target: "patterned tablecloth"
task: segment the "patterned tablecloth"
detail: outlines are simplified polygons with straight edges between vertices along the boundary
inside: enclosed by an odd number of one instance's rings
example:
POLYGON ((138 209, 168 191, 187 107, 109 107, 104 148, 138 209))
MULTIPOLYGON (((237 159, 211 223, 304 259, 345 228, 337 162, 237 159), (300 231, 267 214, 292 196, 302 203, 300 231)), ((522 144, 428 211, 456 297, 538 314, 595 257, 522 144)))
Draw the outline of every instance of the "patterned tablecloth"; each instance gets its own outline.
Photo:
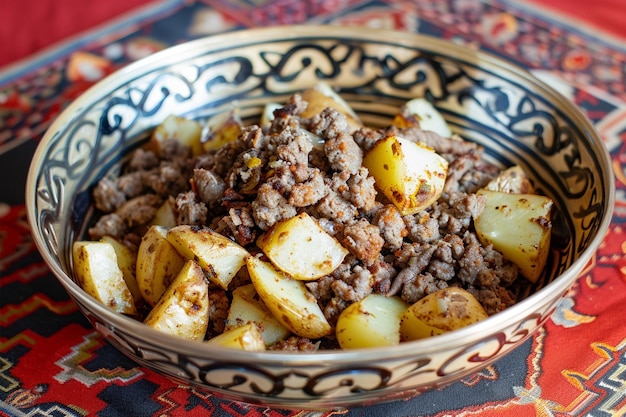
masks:
POLYGON ((626 415, 626 228, 626 42, 597 35, 567 21, 513 1, 435 0, 277 0, 241 0, 229 2, 172 0, 157 3, 64 44, 53 51, 0 72, 0 416, 167 416, 200 415, 223 416, 392 416, 574 416, 613 417, 626 415), (87 322, 42 261, 30 236, 24 208, 24 185, 29 161, 46 128, 67 104, 104 75, 164 47, 213 33, 288 23, 360 25, 432 34, 473 48, 487 50, 528 68, 570 97, 593 121, 609 148, 617 181, 617 204, 612 225, 599 251, 546 326, 524 345, 492 366, 453 385, 403 401, 342 411, 317 412, 269 409, 225 401, 207 393, 175 383, 132 362, 107 343, 87 322))

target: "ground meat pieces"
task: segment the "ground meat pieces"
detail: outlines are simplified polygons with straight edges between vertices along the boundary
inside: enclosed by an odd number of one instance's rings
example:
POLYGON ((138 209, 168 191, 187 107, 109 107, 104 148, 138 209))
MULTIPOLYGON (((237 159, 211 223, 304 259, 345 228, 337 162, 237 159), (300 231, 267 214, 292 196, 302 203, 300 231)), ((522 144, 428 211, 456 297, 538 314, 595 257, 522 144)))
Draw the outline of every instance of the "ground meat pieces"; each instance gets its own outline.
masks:
POLYGON ((291 165, 308 165, 308 155, 312 148, 312 144, 307 134, 301 129, 295 129, 289 128, 284 130, 277 135, 273 136, 271 140, 272 144, 276 147, 276 154, 278 158, 287 162, 291 165))
POLYGON ((370 265, 377 260, 384 244, 384 240, 380 234, 380 229, 375 225, 370 224, 366 219, 362 218, 356 222, 345 226, 343 232, 343 237, 341 240, 342 245, 366 265, 370 265))
POLYGON ((215 335, 223 333, 230 306, 230 301, 225 291, 221 290, 209 290, 209 323, 210 327, 209 331, 209 335, 215 335))
POLYGON ((181 166, 166 161, 161 163, 159 167, 148 172, 144 177, 147 186, 148 186, 155 192, 160 195, 165 197, 171 195, 175 195, 189 189, 189 173, 182 171, 181 166))
POLYGON ((147 171, 158 166, 159 162, 157 155, 153 152, 149 150, 145 150, 141 148, 139 148, 133 152, 130 160, 127 166, 127 170, 131 172, 138 171, 147 171))
POLYGON ((261 230, 267 230, 276 223, 281 220, 293 217, 297 214, 296 208, 289 204, 288 200, 278 191, 274 189, 272 185, 268 183, 264 183, 259 189, 256 197, 252 204, 252 214, 256 224, 261 230))
POLYGON ((165 161, 169 161, 179 166, 185 166, 190 159, 192 155, 191 148, 182 143, 175 139, 167 139, 161 143, 157 154, 159 159, 165 161))
POLYGON ((335 221, 339 223, 344 223, 352 221, 358 213, 358 211, 354 205, 350 202, 341 197, 341 195, 334 191, 330 191, 316 206, 317 211, 319 212, 321 216, 335 221))
POLYGON ((502 275, 507 277, 511 274, 516 274, 511 264, 505 263, 500 254, 496 255, 491 247, 485 248, 481 245, 474 233, 467 232, 463 240, 465 245, 465 251, 459 262, 460 267, 457 273, 457 278, 469 285, 485 287, 493 287, 500 284, 500 276, 502 275))
POLYGON ((441 233, 462 234, 471 227, 473 219, 481 213, 485 205, 484 199, 473 194, 455 193, 446 201, 441 199, 430 208, 430 216, 437 219, 441 233))
POLYGON ((140 171, 135 171, 121 176, 118 178, 117 185, 120 191, 124 193, 127 198, 132 198, 138 196, 144 192, 146 188, 144 184, 144 173, 140 171))
POLYGON ((361 167, 348 179, 347 184, 349 188, 349 199, 355 207, 366 212, 371 211, 376 205, 376 200, 377 192, 375 188, 375 181, 373 177, 369 176, 369 171, 365 167, 361 167))
MULTIPOLYGON (((255 245, 258 236, 279 222, 303 213, 309 214, 348 251, 341 265, 328 275, 304 284, 317 301, 331 326, 335 325, 340 314, 349 305, 373 293, 398 296, 411 304, 431 293, 450 286, 460 286, 472 292, 491 315, 513 304, 518 268, 490 246, 482 246, 476 236, 472 221, 485 209, 484 197, 473 194, 498 174, 499 169, 482 159, 482 149, 475 144, 422 131, 415 127, 360 128, 351 133, 347 117, 330 107, 310 118, 301 116, 308 104, 295 94, 285 106, 276 110, 271 125, 243 127, 237 139, 201 155, 193 156, 189 148, 174 140, 166 141, 157 150, 136 150, 118 180, 104 179, 96 186, 93 194, 96 207, 105 213, 89 231, 92 240, 110 235, 138 246, 141 234, 164 198, 175 199, 174 210, 177 224, 207 226, 242 245, 252 253, 261 252, 255 245), (444 192, 434 204, 415 214, 403 216, 393 204, 376 190, 374 179, 362 164, 363 156, 381 139, 393 134, 432 147, 450 163, 444 192)), ((209 337, 223 332, 229 305, 229 294, 212 286, 209 337)), ((270 350, 305 351, 338 347, 332 336, 315 341, 294 336, 270 346, 270 350)), ((246 268, 242 268, 228 286, 230 290, 251 282, 246 268)))
POLYGON ((400 213, 396 207, 390 204, 388 204, 381 207, 376 213, 372 223, 378 227, 383 238, 385 247, 386 247, 393 251, 399 249, 402 245, 404 238, 408 233, 406 226, 400 213))
POLYGON ((176 204, 177 224, 200 225, 204 225, 207 220, 208 210, 206 205, 202 202, 198 200, 196 195, 192 190, 184 193, 180 193, 176 198, 176 204))
POLYGON ((105 236, 120 238, 129 230, 121 216, 115 213, 109 213, 111 214, 106 214, 100 217, 95 225, 88 230, 88 234, 92 240, 98 240, 105 236))
POLYGON ((268 350, 274 351, 297 352, 313 352, 317 351, 319 347, 319 343, 313 343, 310 339, 294 336, 292 336, 284 340, 281 340, 268 347, 268 350))
POLYGON ((193 172, 193 178, 197 195, 201 201, 209 207, 213 207, 219 204, 226 188, 226 185, 223 179, 208 170, 200 168, 196 168, 193 172))
POLYGON ((484 288, 482 289, 468 288, 468 291, 474 295, 485 309, 488 315, 492 315, 503 310, 508 307, 514 304, 515 300, 511 293, 506 288, 500 287, 493 288, 484 288))
POLYGON ((448 282, 437 279, 428 273, 412 276, 407 280, 402 288, 401 297, 407 303, 412 304, 427 295, 437 291, 448 287, 448 282))
POLYGON ((342 300, 354 302, 361 300, 373 292, 373 285, 372 275, 369 270, 357 264, 348 274, 332 274, 335 275, 339 275, 340 279, 333 281, 330 286, 334 294, 342 300))
POLYGON ((329 191, 328 187, 324 182, 324 177, 318 169, 314 169, 311 176, 307 181, 294 185, 291 190, 289 198, 289 203, 295 207, 304 207, 314 205, 325 196, 329 191))
POLYGON ((326 155, 329 161, 331 168, 337 171, 341 171, 346 170, 352 173, 357 172, 361 167, 363 156, 362 151, 353 139, 351 135, 347 133, 341 132, 334 137, 327 139, 324 147, 326 155))
POLYGON ((257 235, 256 229, 254 228, 255 224, 251 211, 251 207, 248 205, 242 205, 239 207, 231 207, 228 211, 228 215, 223 217, 222 221, 226 224, 229 230, 229 236, 232 236, 240 245, 245 246, 254 242, 257 235))
POLYGON ((323 312, 325 317, 331 326, 335 326, 337 322, 338 318, 341 313, 351 302, 344 300, 339 297, 333 297, 329 302, 324 305, 323 312))
POLYGON ((96 208, 106 213, 110 213, 113 212, 123 204, 126 200, 126 196, 118 187, 116 182, 108 178, 103 178, 97 184, 93 192, 94 204, 96 208))
POLYGON ((130 228, 137 226, 146 224, 153 219, 159 206, 162 204, 163 200, 162 198, 153 194, 146 194, 134 198, 125 202, 116 212, 130 228))
POLYGON ((414 216, 407 216, 403 217, 408 233, 408 235, 411 241, 420 243, 425 242, 431 242, 440 238, 439 224, 438 219, 432 216, 429 212, 425 211, 418 213, 414 216))
POLYGON ((461 180, 467 172, 471 171, 476 163, 480 158, 476 153, 472 152, 460 156, 449 163, 445 186, 444 187, 444 192, 449 194, 455 192, 463 191, 463 187, 461 180))
POLYGON ((325 139, 335 139, 342 134, 349 134, 350 130, 347 118, 336 110, 332 108, 326 108, 319 114, 311 118, 310 124, 308 127, 311 132, 325 139))
POLYGON ((400 128, 394 126, 389 128, 385 131, 387 135, 396 135, 414 142, 421 142, 432 148, 438 153, 442 155, 462 155, 475 152, 480 152, 480 148, 475 143, 461 140, 458 138, 449 138, 443 137, 432 131, 423 131, 416 127, 400 128))
POLYGON ((369 151, 374 145, 377 141, 386 136, 386 133, 378 129, 374 129, 369 127, 362 127, 354 132, 353 137, 355 141, 364 152, 369 151))

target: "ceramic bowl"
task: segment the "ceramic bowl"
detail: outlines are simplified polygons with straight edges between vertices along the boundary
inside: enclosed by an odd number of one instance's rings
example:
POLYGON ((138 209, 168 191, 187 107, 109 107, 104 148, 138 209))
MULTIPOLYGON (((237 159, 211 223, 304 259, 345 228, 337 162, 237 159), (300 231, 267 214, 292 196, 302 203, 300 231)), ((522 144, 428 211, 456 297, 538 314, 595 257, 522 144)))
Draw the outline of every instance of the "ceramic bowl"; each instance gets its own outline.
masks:
POLYGON ((610 221, 615 194, 608 153, 592 125, 576 107, 556 91, 527 72, 496 57, 430 37, 406 33, 354 28, 304 26, 249 30, 210 37, 176 46, 127 66, 92 87, 65 110, 45 134, 31 163, 25 199, 35 241, 46 263, 91 323, 111 344, 138 363, 185 384, 204 389, 223 398, 284 408, 315 409, 346 407, 409 397, 454 382, 491 364, 524 342, 547 320, 601 242, 610 221), (368 125, 387 125, 401 104, 414 97, 426 97, 441 111, 454 132, 485 147, 485 156, 503 167, 518 163, 528 172, 540 192, 554 199, 557 214, 554 220, 553 242, 548 274, 514 306, 472 326, 443 335, 387 348, 295 354, 272 352, 253 353, 220 348, 160 333, 134 320, 109 310, 85 294, 73 279, 71 249, 72 242, 83 237, 93 214, 90 189, 104 175, 119 168, 126 154, 146 141, 146 134, 171 113, 201 119, 230 109, 234 102, 245 120, 255 120, 267 102, 283 102, 292 94, 322 81, 336 87, 368 125))

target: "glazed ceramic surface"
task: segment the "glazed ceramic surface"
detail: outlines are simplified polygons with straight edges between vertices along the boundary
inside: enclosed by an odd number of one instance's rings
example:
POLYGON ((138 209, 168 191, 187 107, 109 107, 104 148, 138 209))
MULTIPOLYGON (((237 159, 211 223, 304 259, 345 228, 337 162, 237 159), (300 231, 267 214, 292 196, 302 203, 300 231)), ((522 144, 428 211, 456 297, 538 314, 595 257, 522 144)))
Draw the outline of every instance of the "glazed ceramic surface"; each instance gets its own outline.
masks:
POLYGON ((589 121, 566 99, 528 73, 497 58, 425 36, 351 28, 327 27, 289 27, 236 32, 183 44, 130 65, 97 84, 65 110, 44 137, 33 160, 28 179, 26 201, 35 240, 44 259, 92 324, 108 341, 137 362, 173 378, 230 399, 289 408, 332 408, 404 398, 455 381, 488 365, 522 343, 546 321, 600 243, 609 224, 614 198, 614 186, 607 152, 589 121), (425 97, 440 109, 454 132, 485 147, 487 157, 503 167, 518 163, 530 174, 539 192, 552 197, 558 213, 554 220, 553 249, 546 276, 526 293, 516 305, 482 322, 452 333, 391 348, 294 354, 274 352, 251 353, 209 346, 160 333, 134 320, 115 313, 91 299, 73 282, 71 244, 82 237, 93 216, 90 191, 99 178, 120 168, 126 154, 144 142, 148 133, 170 113, 201 119, 237 107, 247 123, 255 121, 266 102, 284 102, 290 95, 322 81, 335 87, 369 125, 387 125, 402 104, 413 97, 425 97))

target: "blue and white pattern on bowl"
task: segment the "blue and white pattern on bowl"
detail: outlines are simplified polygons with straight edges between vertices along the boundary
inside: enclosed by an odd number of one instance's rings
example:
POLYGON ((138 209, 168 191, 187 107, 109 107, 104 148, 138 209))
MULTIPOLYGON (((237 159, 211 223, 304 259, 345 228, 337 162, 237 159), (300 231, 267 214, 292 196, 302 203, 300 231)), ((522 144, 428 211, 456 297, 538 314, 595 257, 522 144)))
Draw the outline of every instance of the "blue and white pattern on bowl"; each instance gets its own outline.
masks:
POLYGON ((35 155, 28 177, 26 200, 35 241, 46 262, 95 328, 120 350, 139 363, 178 380, 208 390, 226 398, 287 408, 318 408, 339 407, 411 396, 453 382, 490 364, 529 338, 547 319, 599 245, 610 221, 614 197, 614 185, 608 155, 592 125, 573 104, 525 71, 495 57, 430 37, 406 33, 347 28, 302 26, 237 32, 185 43, 136 62, 98 83, 66 109, 46 134, 35 155), (486 157, 503 166, 519 164, 530 174, 538 190, 554 199, 558 215, 554 219, 553 250, 548 273, 522 301, 484 321, 446 335, 384 349, 353 351, 325 351, 313 354, 253 353, 222 349, 165 335, 107 309, 86 295, 72 279, 71 242, 83 237, 92 215, 90 191, 100 177, 119 169, 125 155, 145 141, 147 133, 171 113, 201 119, 237 107, 245 121, 254 122, 267 102, 284 102, 289 96, 321 81, 333 85, 368 125, 387 125, 400 106, 411 98, 426 97, 443 113, 454 133, 483 145, 486 157))

